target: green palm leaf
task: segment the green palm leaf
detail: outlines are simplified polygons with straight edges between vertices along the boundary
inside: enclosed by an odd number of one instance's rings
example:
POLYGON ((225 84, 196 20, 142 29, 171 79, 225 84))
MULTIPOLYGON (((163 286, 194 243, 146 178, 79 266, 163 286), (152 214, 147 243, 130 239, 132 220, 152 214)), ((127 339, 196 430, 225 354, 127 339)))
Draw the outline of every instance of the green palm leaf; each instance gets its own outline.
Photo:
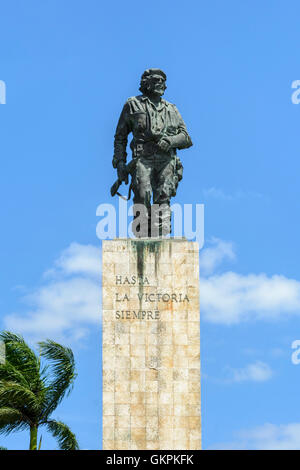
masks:
POLYGON ((0 407, 11 406, 19 410, 23 408, 25 403, 27 409, 31 411, 31 413, 35 413, 39 411, 40 405, 38 399, 34 393, 29 389, 24 387, 17 383, 13 382, 0 381, 0 407))
POLYGON ((71 392, 75 378, 76 378, 74 356, 72 350, 48 339, 47 341, 39 343, 40 352, 41 356, 47 359, 50 363, 49 373, 50 381, 47 388, 48 392, 46 400, 47 404, 45 410, 45 414, 48 415, 56 408, 63 398, 71 392))
POLYGON ((46 424, 48 429, 57 440, 59 445, 60 450, 78 450, 79 448, 75 435, 73 434, 68 426, 60 421, 53 420, 49 420, 46 424))
POLYGON ((28 427, 29 425, 22 413, 15 409, 10 407, 0 407, 0 434, 8 435, 11 431, 22 430, 28 427))
POLYGON ((18 383, 23 386, 28 386, 28 384, 25 378, 21 372, 15 367, 6 360, 5 364, 0 364, 0 381, 8 381, 8 382, 12 381, 18 383))
POLYGON ((34 351, 27 345, 22 336, 14 334, 8 331, 5 331, 0 334, 0 339, 5 343, 5 358, 8 363, 22 374, 28 385, 32 390, 40 386, 40 375, 39 377, 40 362, 39 358, 35 355, 34 351))

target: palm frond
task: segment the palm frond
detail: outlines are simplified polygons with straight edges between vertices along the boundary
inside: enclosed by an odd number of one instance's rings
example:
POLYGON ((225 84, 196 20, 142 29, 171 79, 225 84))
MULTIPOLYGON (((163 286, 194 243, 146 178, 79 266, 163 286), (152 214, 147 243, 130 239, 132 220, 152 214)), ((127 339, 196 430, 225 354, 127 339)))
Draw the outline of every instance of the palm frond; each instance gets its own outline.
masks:
POLYGON ((28 427, 29 425, 24 419, 24 417, 21 412, 13 408, 9 407, 0 407, 0 434, 4 434, 7 435, 13 431, 22 430, 28 427))
POLYGON ((35 415, 39 413, 41 406, 40 402, 36 396, 32 391, 17 383, 13 382, 6 381, 0 380, 0 407, 11 407, 15 408, 20 411, 25 408, 31 413, 29 414, 35 415))
POLYGON ((23 374, 18 370, 12 364, 7 361, 3 364, 0 364, 0 381, 6 381, 15 382, 26 387, 28 386, 28 384, 23 374))
POLYGON ((60 421, 50 420, 45 423, 48 429, 57 440, 59 445, 59 450, 79 450, 79 446, 74 433, 72 433, 69 427, 65 424, 60 421))
POLYGON ((76 378, 74 355, 71 349, 63 346, 51 340, 47 340, 47 341, 39 343, 40 353, 42 357, 47 359, 50 363, 50 369, 47 371, 50 378, 48 385, 47 403, 45 413, 49 416, 50 414, 57 406, 61 401, 65 395, 67 395, 71 392, 75 378, 76 378))
POLYGON ((0 340, 4 341, 5 347, 5 360, 21 373, 24 377, 31 388, 35 388, 38 383, 39 385, 39 375, 40 363, 39 359, 34 352, 26 343, 23 337, 20 335, 15 334, 8 331, 4 331, 0 333, 0 340))

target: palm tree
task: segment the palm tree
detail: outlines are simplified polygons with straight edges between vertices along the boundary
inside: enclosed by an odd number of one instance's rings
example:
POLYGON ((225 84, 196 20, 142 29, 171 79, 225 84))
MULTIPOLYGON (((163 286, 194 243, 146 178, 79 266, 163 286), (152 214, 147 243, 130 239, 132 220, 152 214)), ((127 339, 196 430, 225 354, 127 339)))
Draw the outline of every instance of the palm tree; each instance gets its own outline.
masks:
POLYGON ((50 340, 38 343, 39 347, 39 356, 27 345, 22 336, 6 331, 0 333, 0 341, 2 340, 5 346, 5 363, 0 365, 0 434, 7 435, 14 431, 26 429, 30 430, 30 450, 37 450, 41 445, 41 438, 38 447, 37 443, 39 426, 44 426, 57 439, 60 450, 77 450, 79 447, 75 436, 67 425, 50 417, 52 413, 65 396, 69 395, 76 377, 74 357, 72 350, 50 340), (41 358, 47 359, 50 364, 42 365, 41 358))

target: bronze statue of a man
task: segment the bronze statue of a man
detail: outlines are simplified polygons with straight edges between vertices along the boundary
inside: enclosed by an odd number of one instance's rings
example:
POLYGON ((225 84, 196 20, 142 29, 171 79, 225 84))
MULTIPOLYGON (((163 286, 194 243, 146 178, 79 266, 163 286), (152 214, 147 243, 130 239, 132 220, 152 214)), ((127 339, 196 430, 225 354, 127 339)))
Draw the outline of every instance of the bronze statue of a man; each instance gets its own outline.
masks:
MULTIPOLYGON (((153 227, 156 234, 163 235, 171 233, 171 218, 170 201, 171 197, 176 195, 178 183, 182 178, 183 167, 175 150, 191 147, 192 142, 182 118, 175 105, 166 101, 162 97, 166 88, 166 75, 162 70, 152 68, 145 71, 141 77, 140 88, 142 95, 129 98, 123 108, 115 133, 113 167, 117 169, 119 182, 128 183, 128 169, 126 165, 128 133, 132 132, 133 138, 130 144, 132 152, 132 162, 130 172, 132 177, 131 186, 134 193, 134 204, 141 204, 146 207, 147 215, 145 223, 147 236, 153 235, 153 227), (154 219, 151 209, 151 200, 153 196, 153 205, 160 215, 154 219)), ((145 227, 136 227, 135 236, 145 236, 145 227)))

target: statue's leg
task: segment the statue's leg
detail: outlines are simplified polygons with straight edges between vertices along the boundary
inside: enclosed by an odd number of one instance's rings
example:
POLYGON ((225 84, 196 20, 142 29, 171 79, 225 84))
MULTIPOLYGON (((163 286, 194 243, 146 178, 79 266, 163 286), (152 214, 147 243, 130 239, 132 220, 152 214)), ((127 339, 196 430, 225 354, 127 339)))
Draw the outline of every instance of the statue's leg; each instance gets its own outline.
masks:
POLYGON ((171 198, 174 193, 174 189, 177 183, 175 172, 175 160, 173 157, 165 156, 159 156, 155 169, 155 183, 153 183, 153 198, 154 206, 158 212, 158 216, 155 217, 156 224, 158 224, 158 230, 160 237, 171 233, 171 215, 170 202, 171 198))
POLYGON ((133 199, 134 205, 140 204, 144 206, 146 210, 146 217, 142 217, 141 211, 136 210, 139 208, 134 207, 134 221, 139 219, 139 223, 135 224, 135 222, 133 224, 133 232, 136 237, 148 236, 148 229, 150 224, 151 212, 151 204, 152 188, 151 184, 153 164, 150 158, 141 157, 137 161, 134 172, 132 176, 132 188, 134 193, 134 197, 133 199))

